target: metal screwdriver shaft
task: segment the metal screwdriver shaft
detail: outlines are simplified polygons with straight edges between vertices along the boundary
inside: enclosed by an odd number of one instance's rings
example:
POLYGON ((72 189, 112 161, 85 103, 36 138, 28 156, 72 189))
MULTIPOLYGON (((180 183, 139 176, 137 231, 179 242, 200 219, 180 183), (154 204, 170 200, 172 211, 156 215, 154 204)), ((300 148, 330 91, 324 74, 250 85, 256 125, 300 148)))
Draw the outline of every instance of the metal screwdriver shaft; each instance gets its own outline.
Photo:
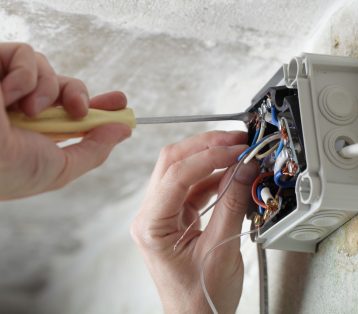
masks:
POLYGON ((226 114, 206 115, 202 115, 180 116, 174 116, 154 117, 150 117, 136 118, 136 124, 153 124, 176 123, 198 122, 213 121, 226 121, 231 120, 242 121, 246 123, 251 121, 254 116, 255 115, 251 113, 246 112, 244 113, 226 114))

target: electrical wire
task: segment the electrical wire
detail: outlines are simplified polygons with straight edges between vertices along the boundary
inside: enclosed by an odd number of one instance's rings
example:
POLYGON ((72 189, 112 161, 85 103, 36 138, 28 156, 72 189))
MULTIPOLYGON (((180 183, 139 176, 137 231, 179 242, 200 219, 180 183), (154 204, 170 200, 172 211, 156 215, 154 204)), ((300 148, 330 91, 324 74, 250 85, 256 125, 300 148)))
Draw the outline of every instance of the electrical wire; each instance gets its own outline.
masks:
POLYGON ((289 158, 288 150, 285 148, 283 148, 281 152, 279 154, 275 161, 274 168, 273 170, 275 174, 276 173, 282 169, 289 158))
POLYGON ((256 193, 258 185, 266 178, 269 177, 271 177, 275 174, 272 172, 264 172, 266 173, 261 173, 254 181, 252 185, 251 192, 252 198, 255 203, 265 209, 267 209, 267 205, 262 201, 260 201, 256 193))
POLYGON ((284 145, 284 141, 282 138, 279 143, 279 145, 275 154, 275 160, 277 159, 283 149, 284 145))
POLYGON ((218 314, 218 312, 208 292, 206 287, 204 271, 205 269, 205 264, 209 256, 218 248, 234 240, 242 237, 243 236, 259 231, 259 227, 255 229, 251 230, 234 235, 220 242, 209 250, 204 257, 202 263, 201 262, 200 280, 203 291, 206 299, 213 313, 214 314, 218 314))
POLYGON ((260 314, 268 314, 269 309, 268 306, 268 280, 267 267, 266 250, 264 249, 263 248, 261 243, 257 243, 258 266, 259 270, 259 286, 260 310, 260 314))
POLYGON ((281 170, 274 174, 274 181, 277 186, 284 188, 291 188, 295 187, 296 183, 296 181, 291 179, 291 180, 284 181, 282 178, 286 176, 284 175, 283 175, 281 170))
POLYGON ((348 145, 342 148, 339 152, 340 155, 344 158, 357 158, 358 156, 358 143, 354 144, 348 145))
POLYGON ((260 130, 260 128, 259 126, 256 130, 253 140, 251 146, 255 144, 256 144, 259 134, 260 130))
POLYGON ((237 159, 239 161, 245 157, 248 154, 255 148, 257 147, 274 134, 280 134, 279 132, 275 132, 275 133, 268 135, 261 139, 261 141, 259 141, 253 145, 247 148, 245 151, 241 153, 237 159))
POLYGON ((281 136, 279 132, 276 132, 271 135, 263 139, 254 146, 254 148, 248 155, 245 159, 243 164, 247 164, 252 158, 254 158, 257 153, 265 146, 271 142, 276 140, 280 139, 281 136))
POLYGON ((220 201, 229 188, 235 176, 242 165, 243 163, 243 159, 241 159, 236 166, 227 183, 222 191, 218 196, 215 201, 205 208, 200 214, 187 228, 182 235, 177 241, 174 246, 173 250, 176 251, 177 248, 187 234, 199 219, 204 215, 220 201))
MULTIPOLYGON (((263 187, 262 185, 258 185, 256 191, 257 196, 259 201, 262 201, 261 192, 263 187)), ((258 212, 260 216, 263 216, 264 214, 265 209, 261 206, 258 206, 258 212)))
POLYGON ((273 105, 271 108, 271 120, 272 124, 276 126, 277 127, 279 127, 279 122, 278 120, 276 107, 273 105))
POLYGON ((279 147, 279 143, 277 143, 265 152, 261 154, 258 154, 254 157, 258 160, 261 160, 268 156, 269 155, 279 147))
POLYGON ((265 118, 263 118, 260 125, 260 129, 259 134, 257 140, 258 141, 260 141, 264 136, 265 131, 266 127, 266 121, 263 119, 265 118))
MULTIPOLYGON (((216 200, 205 208, 200 214, 187 228, 182 235, 177 241, 174 246, 173 250, 176 251, 177 248, 191 229, 200 218, 204 215, 217 204, 228 190, 236 174, 242 165, 248 163, 247 159, 250 157, 249 161, 256 155, 251 156, 252 152, 256 150, 256 154, 260 150, 266 145, 272 141, 277 139, 277 136, 281 136, 279 132, 276 132, 273 134, 265 137, 258 142, 254 145, 248 148, 238 157, 238 161, 239 161, 234 170, 222 192, 218 196, 216 200), (248 153, 249 155, 245 160, 244 158, 248 153)), ((263 207, 264 209, 266 205, 262 203, 264 206, 263 207)))

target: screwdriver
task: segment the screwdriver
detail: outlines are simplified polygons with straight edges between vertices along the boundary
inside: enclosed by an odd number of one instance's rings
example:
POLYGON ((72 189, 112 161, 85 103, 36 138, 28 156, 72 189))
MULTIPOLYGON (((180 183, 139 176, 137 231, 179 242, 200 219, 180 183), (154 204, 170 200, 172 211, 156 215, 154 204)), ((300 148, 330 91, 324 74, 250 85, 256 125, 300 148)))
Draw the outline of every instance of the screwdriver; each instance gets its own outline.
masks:
POLYGON ((229 114, 201 115, 181 116, 148 117, 135 118, 134 111, 130 108, 114 111, 109 111, 97 109, 89 109, 87 115, 81 119, 74 119, 61 107, 52 107, 45 110, 35 117, 31 118, 20 112, 8 112, 8 116, 10 120, 10 124, 15 127, 26 129, 32 131, 42 133, 49 136, 55 140, 61 140, 83 136, 87 132, 96 127, 111 123, 123 123, 134 129, 137 124, 152 124, 175 123, 212 121, 236 120, 248 123, 256 116, 252 113, 246 112, 241 113, 229 114))

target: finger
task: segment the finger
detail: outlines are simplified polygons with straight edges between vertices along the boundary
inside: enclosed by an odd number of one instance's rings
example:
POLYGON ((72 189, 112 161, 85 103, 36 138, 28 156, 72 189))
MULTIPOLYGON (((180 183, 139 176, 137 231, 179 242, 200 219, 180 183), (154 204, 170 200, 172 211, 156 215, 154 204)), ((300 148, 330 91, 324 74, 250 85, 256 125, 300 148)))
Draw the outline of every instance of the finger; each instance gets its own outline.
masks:
MULTIPOLYGON (((198 218, 199 212, 209 201, 217 192, 219 184, 225 172, 226 171, 219 171, 202 180, 190 188, 189 194, 184 204, 179 225, 184 230, 197 218, 198 218)), ((198 229, 200 226, 200 219, 196 222, 198 223, 192 227, 198 229)))
MULTIPOLYGON (((238 155, 245 149, 246 145, 235 145, 237 146, 225 147, 220 146, 210 148, 175 163, 170 166, 160 182, 155 184, 155 190, 160 191, 155 194, 153 199, 147 201, 154 206, 147 206, 146 210, 150 212, 151 219, 163 219, 174 216, 179 214, 191 186, 209 175, 215 170, 224 168, 234 164, 238 155)), ((153 190, 152 186, 149 190, 153 190)))
POLYGON ((59 84, 57 76, 54 70, 49 63, 45 56, 39 53, 36 53, 36 58, 38 73, 37 85, 34 91, 22 99, 20 101, 20 107, 23 112, 30 117, 34 116, 39 113, 44 109, 54 104, 59 96, 59 84))
POLYGON ((22 98, 33 91, 37 84, 37 64, 34 50, 30 45, 15 43, 6 43, 0 45, 0 79, 2 79, 2 87, 5 106, 8 106, 22 98))
POLYGON ((109 124, 97 128, 88 133, 80 143, 66 147, 63 150, 65 156, 66 162, 61 172, 58 176, 56 181, 50 189, 54 189, 62 187, 69 182, 82 175, 90 170, 95 168, 103 163, 115 145, 131 135, 131 130, 128 126, 120 124, 109 124))
POLYGON ((87 87, 85 85, 81 80, 69 77, 63 76, 58 76, 60 87, 60 91, 59 102, 70 115, 75 118, 82 118, 87 114, 89 105, 89 99, 87 87))
POLYGON ((224 131, 210 131, 184 140, 178 143, 167 146, 161 151, 159 159, 154 170, 153 176, 158 177, 162 177, 170 165, 189 156, 208 149, 213 147, 222 146, 230 146, 238 144, 243 144, 247 142, 247 135, 245 132, 237 131, 226 132, 224 131))
POLYGON ((200 211, 207 203, 213 195, 217 194, 220 181, 221 181, 226 171, 219 171, 202 180, 196 184, 191 187, 187 198, 185 202, 185 207, 196 211, 200 211))
MULTIPOLYGON (((208 225, 204 232, 206 239, 206 245, 211 246, 237 233, 241 232, 242 223, 251 199, 251 187, 252 183, 258 174, 258 167, 257 162, 253 161, 245 165, 243 163, 226 193, 216 206, 214 210, 208 225)), ((234 167, 233 166, 227 173, 220 184, 219 193, 223 190, 231 175, 234 167)))
POLYGON ((93 108, 107 110, 118 110, 123 109, 126 107, 127 103, 127 99, 124 93, 119 91, 112 91, 114 92, 110 92, 93 97, 90 101, 90 107, 93 108))

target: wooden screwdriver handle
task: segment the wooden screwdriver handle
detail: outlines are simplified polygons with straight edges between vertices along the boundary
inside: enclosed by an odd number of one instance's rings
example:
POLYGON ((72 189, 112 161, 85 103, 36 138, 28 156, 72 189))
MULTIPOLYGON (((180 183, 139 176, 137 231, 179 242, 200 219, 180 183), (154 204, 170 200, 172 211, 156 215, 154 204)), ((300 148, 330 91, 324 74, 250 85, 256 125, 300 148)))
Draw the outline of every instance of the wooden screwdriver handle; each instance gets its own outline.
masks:
POLYGON ((12 126, 28 130, 45 134, 56 140, 66 139, 80 136, 88 132, 92 129, 99 126, 111 123, 123 123, 134 129, 136 125, 136 121, 134 113, 130 107, 122 110, 112 111, 108 111, 96 109, 89 109, 87 114, 84 118, 78 119, 73 118, 61 107, 53 107, 45 110, 35 117, 34 118, 30 118, 19 112, 7 112, 12 126))

